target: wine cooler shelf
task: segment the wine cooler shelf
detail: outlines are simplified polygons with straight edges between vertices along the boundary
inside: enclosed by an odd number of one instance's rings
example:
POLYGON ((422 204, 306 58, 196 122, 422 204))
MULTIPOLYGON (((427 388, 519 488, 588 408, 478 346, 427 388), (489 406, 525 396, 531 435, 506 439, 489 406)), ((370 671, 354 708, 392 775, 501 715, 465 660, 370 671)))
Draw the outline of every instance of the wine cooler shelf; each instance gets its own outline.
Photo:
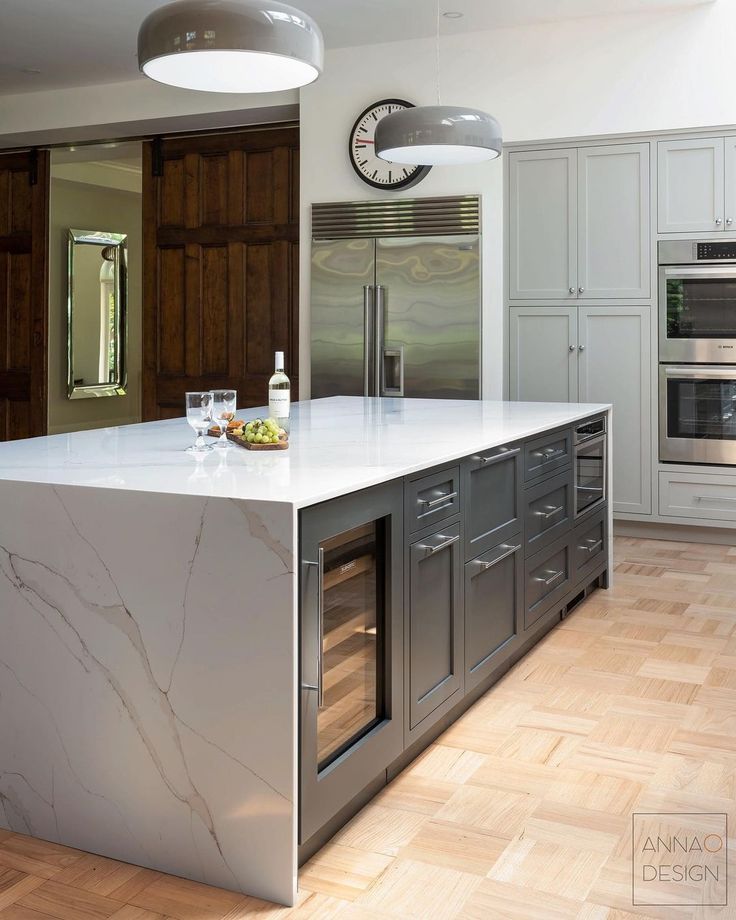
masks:
POLYGON ((592 589, 606 583, 609 561, 609 521, 607 497, 606 419, 598 415, 578 425, 469 456, 458 462, 308 508, 300 514, 301 569, 300 574, 300 858, 305 859, 387 780, 479 696, 592 589))

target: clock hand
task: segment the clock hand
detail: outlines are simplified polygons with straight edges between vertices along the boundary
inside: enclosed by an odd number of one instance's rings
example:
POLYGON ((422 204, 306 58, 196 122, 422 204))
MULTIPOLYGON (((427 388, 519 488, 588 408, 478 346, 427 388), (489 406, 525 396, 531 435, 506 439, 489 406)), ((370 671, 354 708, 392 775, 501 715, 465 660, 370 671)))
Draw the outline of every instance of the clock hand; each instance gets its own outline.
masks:
POLYGON ((356 140, 356 144, 372 144, 376 143, 372 140, 364 139, 360 139, 356 140))

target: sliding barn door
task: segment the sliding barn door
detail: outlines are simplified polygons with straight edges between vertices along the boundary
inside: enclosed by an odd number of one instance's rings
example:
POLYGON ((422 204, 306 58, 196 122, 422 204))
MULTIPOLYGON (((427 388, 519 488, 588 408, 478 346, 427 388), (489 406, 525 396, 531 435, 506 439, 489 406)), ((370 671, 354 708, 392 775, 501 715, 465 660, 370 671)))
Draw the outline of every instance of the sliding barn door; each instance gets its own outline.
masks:
POLYGON ((47 431, 47 267, 49 159, 47 151, 0 154, 0 441, 42 435, 47 431))
POLYGON ((144 156, 144 356, 143 413, 146 420, 184 415, 184 392, 229 386, 238 389, 240 407, 263 405, 267 400, 267 381, 273 370, 274 351, 283 349, 294 391, 298 384, 298 128, 280 127, 216 135, 168 138, 146 144, 144 156))

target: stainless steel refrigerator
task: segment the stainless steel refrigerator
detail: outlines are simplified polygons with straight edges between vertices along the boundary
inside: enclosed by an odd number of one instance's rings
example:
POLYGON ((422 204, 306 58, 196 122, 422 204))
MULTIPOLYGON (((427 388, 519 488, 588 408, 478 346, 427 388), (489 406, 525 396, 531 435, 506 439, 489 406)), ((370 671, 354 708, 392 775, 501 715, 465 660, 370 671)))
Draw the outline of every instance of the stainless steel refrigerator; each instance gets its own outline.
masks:
POLYGON ((395 396, 473 399, 480 397, 481 292, 479 198, 470 196, 459 198, 368 202, 313 206, 313 227, 311 289, 311 393, 313 398, 335 395, 395 396))

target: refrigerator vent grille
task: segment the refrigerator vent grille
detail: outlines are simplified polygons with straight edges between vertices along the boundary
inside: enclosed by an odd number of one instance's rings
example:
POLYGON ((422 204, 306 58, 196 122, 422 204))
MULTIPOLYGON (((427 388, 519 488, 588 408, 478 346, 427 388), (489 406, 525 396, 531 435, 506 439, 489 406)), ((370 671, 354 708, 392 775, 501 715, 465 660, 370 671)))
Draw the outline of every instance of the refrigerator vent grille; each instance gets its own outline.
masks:
POLYGON ((348 202, 316 203, 312 205, 312 237, 316 240, 322 239, 431 236, 476 233, 480 233, 480 196, 458 196, 454 197, 348 202))

